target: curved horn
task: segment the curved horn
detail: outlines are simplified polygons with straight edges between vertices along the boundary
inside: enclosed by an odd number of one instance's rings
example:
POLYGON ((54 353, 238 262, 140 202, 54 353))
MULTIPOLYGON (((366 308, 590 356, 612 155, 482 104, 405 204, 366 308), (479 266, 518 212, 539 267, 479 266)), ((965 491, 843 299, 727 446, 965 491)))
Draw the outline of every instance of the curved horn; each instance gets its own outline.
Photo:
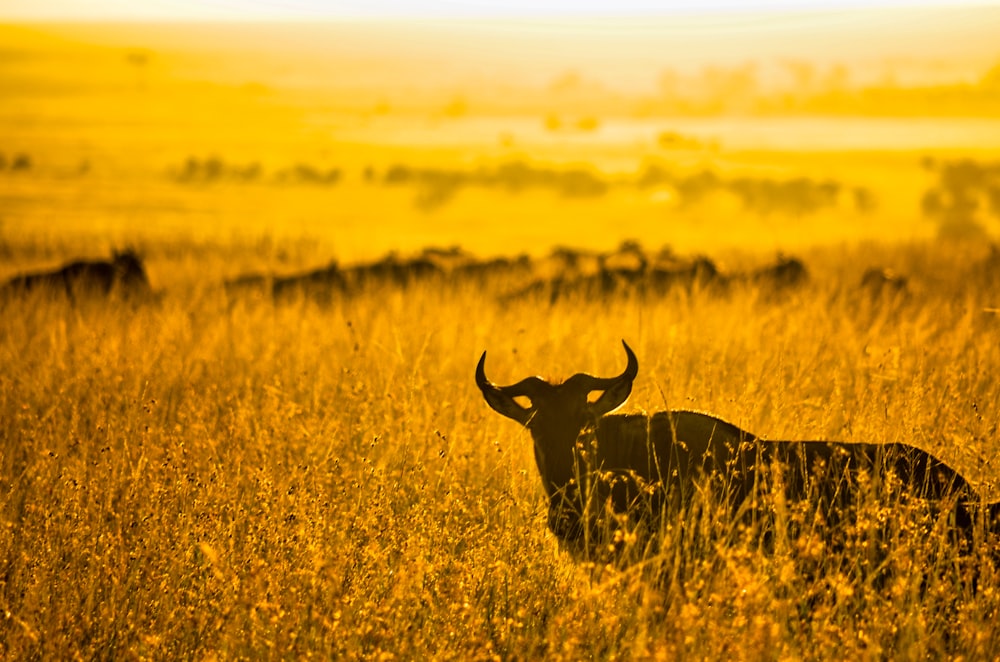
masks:
POLYGON ((598 399, 590 405, 591 412, 598 417, 615 409, 625 402, 631 392, 633 382, 638 372, 638 362, 634 353, 624 340, 621 340, 627 356, 627 365, 623 373, 615 377, 607 378, 598 378, 587 375, 580 375, 587 378, 588 391, 605 391, 598 399))
POLYGON ((489 380, 485 374, 485 368, 486 352, 484 351, 478 363, 475 376, 476 382, 489 406, 499 413, 519 422, 526 426, 533 413, 533 409, 524 407, 517 403, 513 398, 519 396, 531 396, 536 393, 538 384, 544 382, 536 377, 530 377, 510 386, 500 387, 489 380))
POLYGON ((635 354, 623 339, 622 343, 627 356, 627 365, 623 373, 615 377, 607 378, 600 378, 587 375, 582 375, 588 378, 589 390, 607 390, 621 382, 626 382, 631 383, 636 378, 638 371, 638 362, 635 354))

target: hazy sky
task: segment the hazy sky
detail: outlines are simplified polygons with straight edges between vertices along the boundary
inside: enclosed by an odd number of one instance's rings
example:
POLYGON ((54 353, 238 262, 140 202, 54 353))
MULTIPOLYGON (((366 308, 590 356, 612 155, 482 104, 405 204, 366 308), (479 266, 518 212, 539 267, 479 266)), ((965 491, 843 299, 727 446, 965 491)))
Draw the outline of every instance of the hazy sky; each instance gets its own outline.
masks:
POLYGON ((883 0, 764 0, 748 1, 726 0, 262 0, 0 0, 0 19, 86 19, 121 18, 144 19, 166 18, 181 19, 255 19, 329 17, 470 17, 496 15, 542 15, 649 14, 796 9, 840 9, 879 6, 939 6, 965 4, 997 4, 985 2, 966 2, 883 0))

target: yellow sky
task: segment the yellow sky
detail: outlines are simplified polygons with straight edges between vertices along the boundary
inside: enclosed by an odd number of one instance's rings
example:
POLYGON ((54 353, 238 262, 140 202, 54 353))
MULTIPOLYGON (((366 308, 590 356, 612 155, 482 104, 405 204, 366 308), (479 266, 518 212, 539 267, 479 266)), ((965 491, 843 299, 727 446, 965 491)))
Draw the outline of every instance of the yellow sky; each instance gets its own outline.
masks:
MULTIPOLYGON (((838 66, 849 67, 852 85, 868 85, 891 79, 898 84, 976 83, 1000 57, 1000 3, 819 0, 809 2, 709 0, 696 3, 689 0, 575 0, 423 0, 250 0, 0 0, 0 22, 36 19, 80 22, 59 27, 75 40, 115 47, 139 47, 164 54, 178 49, 210 55, 215 67, 225 62, 243 63, 251 52, 254 64, 240 67, 239 77, 256 66, 293 71, 300 84, 328 85, 331 75, 344 82, 344 62, 367 84, 380 81, 383 74, 396 81, 404 69, 415 87, 447 80, 453 89, 485 80, 515 80, 533 87, 546 87, 569 72, 579 74, 585 84, 596 82, 611 90, 634 92, 660 89, 665 68, 689 76, 711 66, 740 67, 752 62, 758 81, 767 86, 790 75, 789 63, 808 61, 825 75, 838 66), (613 7, 618 16, 593 16, 596 11, 613 7), (637 15, 656 6, 657 15, 637 15), (312 11, 318 19, 302 20, 312 11)), ((261 69, 253 79, 267 78, 261 69)))
POLYGON ((992 3, 897 0, 757 0, 753 1, 725 0, 329 0, 145 0, 13 0, 0 0, 0 19, 188 19, 205 20, 212 19, 245 20, 313 18, 388 17, 455 17, 568 15, 573 16, 765 11, 796 9, 834 11, 854 8, 980 5, 992 3))

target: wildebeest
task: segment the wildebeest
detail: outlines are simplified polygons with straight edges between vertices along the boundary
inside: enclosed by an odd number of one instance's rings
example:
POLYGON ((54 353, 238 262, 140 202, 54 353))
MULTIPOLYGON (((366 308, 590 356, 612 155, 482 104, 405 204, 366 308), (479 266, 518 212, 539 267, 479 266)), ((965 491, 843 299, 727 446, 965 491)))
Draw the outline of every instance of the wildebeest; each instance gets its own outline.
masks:
POLYGON ((321 304, 329 304, 335 296, 343 294, 347 287, 347 281, 337 262, 333 261, 326 266, 303 273, 274 278, 272 284, 272 294, 275 301, 285 301, 301 297, 307 298, 321 304))
POLYGON ((705 256, 698 256, 680 266, 656 266, 650 269, 647 275, 647 287, 652 293, 663 294, 676 287, 691 291, 696 289, 710 286, 723 291, 728 279, 721 274, 713 261, 705 256))
POLYGON ((358 292, 380 287, 396 287, 404 289, 420 282, 443 276, 444 270, 434 261, 424 256, 405 260, 400 258, 392 252, 378 261, 359 265, 343 270, 349 291, 358 292))
POLYGON ((602 257, 602 261, 595 271, 585 274, 568 274, 536 279, 520 288, 501 297, 504 302, 518 299, 534 297, 546 297, 551 305, 562 299, 577 297, 587 299, 614 298, 632 295, 641 296, 662 296, 677 288, 689 291, 712 285, 722 292, 727 281, 710 259, 700 256, 688 261, 673 260, 668 264, 650 265, 647 260, 637 258, 631 266, 607 266, 616 262, 604 262, 602 257))
POLYGON ((606 531, 615 523, 606 516, 641 512, 656 517, 687 504, 696 492, 710 493, 732 513, 750 513, 779 492, 788 501, 816 500, 831 528, 863 490, 858 485, 883 484, 885 491, 913 497, 946 513, 964 545, 972 539, 980 511, 992 525, 1000 513, 1000 504, 982 504, 967 480, 947 464, 925 450, 899 443, 882 444, 817 441, 769 441, 714 416, 694 411, 663 411, 652 414, 608 415, 628 398, 638 371, 637 357, 623 340, 628 365, 620 375, 603 379, 579 372, 562 383, 552 383, 531 376, 509 386, 497 386, 485 376, 485 351, 477 364, 475 380, 490 408, 526 426, 533 437, 535 458, 549 502, 548 525, 558 538, 573 547, 606 531), (516 399, 525 398, 531 403, 524 405, 516 399))
POLYGON ((451 282, 462 283, 469 283, 480 288, 484 288, 494 284, 506 284, 513 280, 522 279, 531 275, 533 266, 531 258, 527 255, 522 254, 514 258, 505 258, 501 257, 480 261, 471 261, 454 267, 449 273, 451 282))
POLYGON ((113 295, 125 297, 147 296, 152 292, 142 261, 135 252, 128 250, 123 252, 114 252, 111 260, 86 261, 82 260, 71 262, 56 270, 23 274, 13 277, 3 287, 4 292, 10 294, 22 294, 41 291, 67 296, 72 302, 88 297, 108 297, 113 295))
POLYGON ((747 274, 745 281, 764 288, 776 291, 800 285, 808 280, 808 271, 804 263, 797 258, 779 255, 777 262, 771 265, 761 267, 747 274))
POLYGON ((872 267, 866 270, 862 277, 860 285, 861 289, 869 293, 873 298, 901 296, 906 294, 908 290, 908 279, 904 276, 897 273, 893 269, 872 267))

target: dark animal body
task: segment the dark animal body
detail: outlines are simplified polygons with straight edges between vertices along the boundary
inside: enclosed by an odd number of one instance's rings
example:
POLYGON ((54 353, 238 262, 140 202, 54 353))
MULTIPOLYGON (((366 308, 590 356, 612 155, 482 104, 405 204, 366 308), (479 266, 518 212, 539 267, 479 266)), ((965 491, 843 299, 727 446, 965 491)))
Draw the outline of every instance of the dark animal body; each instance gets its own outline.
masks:
POLYGON ((86 261, 74 261, 52 271, 38 272, 18 275, 7 281, 2 290, 9 294, 24 294, 41 291, 57 294, 63 294, 73 301, 87 297, 108 297, 115 294, 128 297, 149 295, 151 288, 142 261, 134 252, 128 251, 114 254, 112 260, 86 261))
POLYGON ((490 407, 526 426, 532 434, 536 461, 549 502, 549 526, 561 540, 572 543, 591 536, 591 528, 602 525, 601 512, 660 514, 678 509, 697 492, 707 491, 733 512, 753 512, 762 496, 773 497, 778 490, 788 500, 818 500, 831 527, 860 493, 862 485, 884 485, 880 494, 896 492, 903 498, 916 498, 948 512, 953 527, 962 539, 971 542, 980 511, 991 524, 1000 514, 1000 504, 982 505, 974 489, 961 474, 925 450, 903 444, 881 444, 822 441, 768 441, 714 416, 694 411, 666 411, 653 414, 606 415, 627 399, 639 366, 633 351, 625 344, 629 367, 618 377, 598 378, 580 373, 557 385, 532 376, 510 386, 496 386, 485 377, 485 352, 477 366, 476 381, 490 407), (596 390, 604 393, 592 402, 587 397, 596 390), (515 398, 529 398, 531 405, 523 407, 515 398))
POLYGON ((328 305, 335 300, 343 297, 370 293, 381 288, 391 288, 405 289, 418 283, 443 280, 447 271, 437 262, 447 258, 435 253, 403 261, 392 254, 375 262, 343 268, 335 261, 321 268, 285 276, 273 276, 261 273, 247 274, 225 281, 225 289, 230 296, 252 293, 270 293, 278 303, 306 299, 322 305, 328 305))
POLYGON ((876 299, 883 296, 890 297, 907 295, 908 289, 908 279, 890 269, 873 268, 865 270, 861 280, 860 287, 876 299))

